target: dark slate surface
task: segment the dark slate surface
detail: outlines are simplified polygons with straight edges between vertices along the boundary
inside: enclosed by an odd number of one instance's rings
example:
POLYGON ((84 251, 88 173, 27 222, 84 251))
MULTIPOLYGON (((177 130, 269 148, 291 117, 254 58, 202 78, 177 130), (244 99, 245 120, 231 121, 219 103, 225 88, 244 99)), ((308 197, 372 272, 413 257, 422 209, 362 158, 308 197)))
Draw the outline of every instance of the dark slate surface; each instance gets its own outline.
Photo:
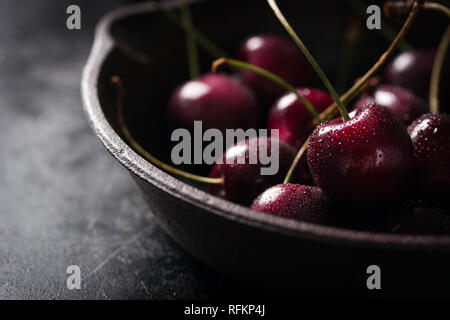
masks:
POLYGON ((123 4, 125 1, 0 0, 0 299, 60 299, 167 298, 200 298, 233 296, 238 293, 225 280, 201 265, 181 250, 156 224, 128 173, 105 151, 88 126, 81 108, 80 85, 81 71, 89 53, 95 24, 104 13, 123 4), (82 31, 68 31, 65 26, 66 7, 71 4, 79 4, 82 10, 82 31), (66 267, 73 264, 81 266, 83 289, 69 291, 66 286, 66 267))

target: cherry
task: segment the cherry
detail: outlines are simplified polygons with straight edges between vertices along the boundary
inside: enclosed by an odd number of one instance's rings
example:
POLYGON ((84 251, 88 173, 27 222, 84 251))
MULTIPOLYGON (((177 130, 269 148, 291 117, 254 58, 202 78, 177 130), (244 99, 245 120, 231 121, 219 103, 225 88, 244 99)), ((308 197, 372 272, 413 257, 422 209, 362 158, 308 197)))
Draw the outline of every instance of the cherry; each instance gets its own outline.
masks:
POLYGON ((450 115, 446 114, 436 114, 428 113, 420 117, 411 124, 408 129, 414 148, 414 154, 417 165, 417 172, 421 189, 430 196, 437 197, 446 197, 450 196, 450 115))
POLYGON ((325 123, 317 127, 311 135, 307 152, 307 158, 310 170, 316 183, 328 196, 334 200, 349 204, 387 202, 406 192, 413 164, 413 150, 411 141, 404 126, 395 114, 388 108, 373 104, 358 109, 353 118, 343 123, 335 121, 325 123))
MULTIPOLYGON (((260 146, 267 146, 267 152, 270 156, 270 149, 274 138, 259 137, 244 140, 227 149, 223 156, 223 164, 215 164, 209 176, 215 178, 223 177, 224 181, 222 185, 210 185, 209 189, 212 194, 225 199, 244 205, 250 205, 253 200, 264 190, 273 185, 280 183, 284 178, 295 156, 295 150, 288 145, 280 141, 279 144, 279 169, 275 175, 261 175, 260 168, 264 167, 259 160, 258 154, 260 146), (250 164, 249 161, 250 156, 258 159, 257 164, 250 164), (245 164, 241 164, 237 163, 237 159, 241 157, 245 159, 245 164)), ((298 181, 297 169, 293 180, 298 181)))
POLYGON ((367 93, 363 93, 355 103, 354 106, 353 110, 357 110, 369 104, 371 104, 375 103, 375 99, 372 94, 367 93))
POLYGON ((425 102, 410 91, 399 86, 384 84, 386 85, 380 85, 375 88, 372 94, 363 94, 355 104, 355 109, 358 109, 369 103, 375 103, 386 107, 390 109, 399 116, 405 125, 409 125, 414 119, 427 112, 428 108, 425 102))
POLYGON ((425 235, 429 234, 440 235, 450 234, 450 214, 443 209, 418 201, 407 201, 398 208, 396 208, 390 212, 386 216, 376 223, 376 226, 373 231, 394 233, 399 234, 418 234, 425 235))
POLYGON ((230 76, 224 74, 214 73, 209 73, 181 85, 172 93, 169 111, 173 124, 177 127, 192 129, 195 120, 201 120, 204 129, 215 128, 220 130, 242 128, 242 129, 255 128, 258 126, 260 110, 253 94, 250 89, 230 76))
POLYGON ((407 88, 411 90, 421 97, 426 98, 427 96, 432 67, 435 54, 435 50, 417 49, 401 53, 395 57, 387 66, 384 73, 385 81, 407 88))
MULTIPOLYGON (((269 113, 268 126, 269 129, 279 129, 279 139, 291 145, 296 149, 300 148, 301 146, 307 138, 311 130, 309 125, 313 118, 306 108, 297 98, 295 94, 291 92, 287 92, 280 97, 271 108, 269 113)), ((297 91, 313 105, 318 112, 322 112, 333 103, 333 99, 328 93, 318 89, 306 88, 298 88, 297 91)))
MULTIPOLYGON (((266 35, 254 35, 244 40, 238 47, 236 53, 236 58, 267 70, 279 76, 294 86, 302 86, 307 85, 311 82, 312 74, 311 69, 308 63, 296 46, 286 39, 276 35, 264 34, 266 35)), ((262 105, 269 107, 284 91, 281 87, 268 79, 249 71, 244 71, 241 73, 243 82, 253 89, 262 105)))
MULTIPOLYGON (((271 108, 269 114, 268 129, 279 129, 279 140, 285 142, 298 150, 306 140, 311 130, 309 124, 313 118, 306 108, 297 98, 295 94, 291 92, 287 92, 280 97, 271 108)), ((333 103, 333 99, 328 93, 318 89, 306 88, 298 88, 297 91, 313 105, 318 112, 321 112, 333 103)), ((313 181, 307 164, 306 157, 302 157, 298 165, 298 175, 300 175, 300 181, 304 184, 312 185, 313 181)))
MULTIPOLYGON (((430 84, 431 71, 436 53, 436 49, 416 49, 410 51, 404 52, 395 57, 387 66, 384 73, 384 77, 386 82, 401 86, 412 91, 417 95, 424 99, 428 99, 429 88, 430 84)), ((448 83, 450 71, 450 60, 447 55, 441 74, 442 76, 442 83, 448 83)), ((441 90, 441 102, 449 102, 449 95, 448 91, 441 90)))
POLYGON ((328 220, 328 209, 329 200, 323 191, 319 188, 311 186, 306 186, 288 183, 289 184, 281 184, 271 187, 258 196, 252 203, 251 208, 252 209, 281 217, 293 219, 301 221, 316 223, 326 223, 328 220))

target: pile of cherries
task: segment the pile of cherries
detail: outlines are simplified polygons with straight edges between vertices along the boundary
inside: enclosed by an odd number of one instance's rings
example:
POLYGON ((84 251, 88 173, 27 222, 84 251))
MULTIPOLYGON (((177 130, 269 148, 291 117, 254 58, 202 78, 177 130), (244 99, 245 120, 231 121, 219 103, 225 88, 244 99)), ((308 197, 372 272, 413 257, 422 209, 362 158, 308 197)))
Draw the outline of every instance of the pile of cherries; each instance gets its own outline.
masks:
MULTIPOLYGON (((450 194, 450 115, 428 113, 427 96, 435 50, 413 50, 396 56, 384 70, 381 83, 367 88, 354 105, 348 121, 336 118, 312 128, 313 117, 292 92, 286 92, 276 83, 250 71, 242 71, 237 74, 209 73, 183 84, 175 90, 171 98, 169 112, 173 126, 191 129, 195 120, 203 121, 203 128, 234 129, 262 128, 279 129, 279 169, 276 175, 260 175, 260 164, 239 164, 225 159, 237 158, 241 155, 249 159, 249 152, 257 152, 261 139, 267 139, 269 149, 272 138, 258 138, 241 141, 225 151, 223 164, 215 164, 209 177, 223 177, 223 184, 208 187, 212 194, 268 214, 303 221, 370 230, 404 233, 450 233, 450 215, 448 211, 448 198, 450 194), (294 172, 291 183, 281 184, 298 150, 309 136, 308 149, 294 172)), ((334 102, 327 92, 307 86, 312 83, 312 69, 298 48, 287 39, 274 35, 256 35, 248 38, 239 45, 236 51, 236 58, 268 70, 295 86, 300 94, 321 113, 334 102)), ((448 69, 441 74, 449 74, 448 69)), ((442 109, 449 106, 442 104, 442 109)))

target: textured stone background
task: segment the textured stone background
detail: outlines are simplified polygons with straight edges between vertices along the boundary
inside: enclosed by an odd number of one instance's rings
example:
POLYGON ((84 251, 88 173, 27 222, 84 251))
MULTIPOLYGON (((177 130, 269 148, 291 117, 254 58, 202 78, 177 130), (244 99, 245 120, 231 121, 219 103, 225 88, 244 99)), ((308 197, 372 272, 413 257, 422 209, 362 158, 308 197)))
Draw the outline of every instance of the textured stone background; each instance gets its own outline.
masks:
POLYGON ((82 111, 80 92, 80 76, 91 47, 95 23, 104 13, 125 3, 118 0, 75 1, 57 0, 0 0, 0 299, 27 298, 38 299, 183 298, 216 298, 246 294, 242 289, 232 289, 232 284, 200 265, 180 249, 155 223, 128 173, 105 151, 88 126, 82 111), (82 31, 70 31, 65 28, 66 6, 77 3, 82 8, 82 31), (80 265, 82 273, 82 290, 66 290, 66 267, 73 264, 80 265))

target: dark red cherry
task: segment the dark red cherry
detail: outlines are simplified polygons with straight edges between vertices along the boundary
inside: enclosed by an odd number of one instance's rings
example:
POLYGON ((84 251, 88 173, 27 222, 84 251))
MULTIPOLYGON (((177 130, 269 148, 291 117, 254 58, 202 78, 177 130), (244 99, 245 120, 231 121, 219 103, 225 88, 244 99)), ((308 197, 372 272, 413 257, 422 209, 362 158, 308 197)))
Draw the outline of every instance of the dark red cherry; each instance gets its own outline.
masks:
MULTIPOLYGON (((271 108, 269 113, 268 126, 269 129, 279 129, 279 140, 285 142, 298 150, 303 144, 312 130, 310 127, 310 123, 313 118, 304 105, 300 103, 295 94, 291 92, 287 92, 280 97, 271 108)), ((328 93, 318 89, 306 88, 297 88, 298 92, 304 97, 320 112, 324 110, 333 103, 333 99, 328 93)), ((304 184, 310 185, 314 183, 309 170, 305 156, 300 161, 298 165, 298 170, 300 177, 300 181, 304 184)))
POLYGON ((375 103, 386 107, 392 110, 395 114, 399 116, 405 125, 409 125, 414 119, 427 112, 428 108, 424 100, 421 99, 410 91, 399 86, 383 84, 385 85, 380 85, 375 88, 372 95, 367 94, 363 94, 355 104, 355 109, 358 109, 369 103, 375 103))
POLYGON ((450 197, 450 115, 446 114, 435 114, 427 113, 416 120, 407 128, 409 133, 414 147, 414 154, 417 165, 417 170, 415 174, 419 179, 420 189, 424 192, 434 197, 450 197))
MULTIPOLYGON (((211 172, 210 177, 224 177, 224 183, 219 186, 210 184, 209 189, 211 193, 219 197, 247 206, 262 192, 269 187, 282 182, 294 158, 296 153, 294 149, 288 145, 280 141, 279 144, 279 155, 278 159, 279 165, 276 174, 272 175, 261 175, 261 168, 269 165, 262 165, 258 155, 260 148, 267 148, 267 154, 270 155, 271 145, 275 142, 274 138, 264 138, 253 138, 242 141, 227 149, 223 156, 223 164, 215 164, 211 172), (246 159, 244 164, 237 163, 239 158, 246 159), (248 159, 257 159, 257 163, 252 165, 248 159)), ((294 173, 293 181, 298 181, 298 173, 294 173)))
POLYGON ((260 111, 253 93, 246 86, 229 76, 224 74, 206 74, 195 80, 188 81, 177 88, 171 96, 169 113, 174 126, 183 128, 192 129, 194 121, 201 120, 203 129, 216 128, 220 130, 242 128, 242 129, 257 128, 260 116, 260 111))
POLYGON ((371 94, 365 93, 363 93, 355 103, 353 110, 357 110, 369 104, 371 104, 375 103, 375 99, 374 98, 371 94))
MULTIPOLYGON (((280 36, 265 34, 267 35, 258 35, 252 36, 243 41, 238 47, 236 54, 237 58, 270 71, 279 76, 294 86, 304 86, 310 83, 312 75, 311 68, 299 49, 290 41, 280 36)), ((269 108, 273 103, 285 90, 272 81, 254 73, 249 71, 242 71, 242 78, 243 82, 253 89, 257 95, 260 102, 269 108)))
POLYGON ((328 208, 329 202, 327 197, 323 191, 316 187, 288 183, 290 184, 281 184, 271 187, 258 196, 252 203, 251 208, 252 209, 276 216, 293 219, 301 221, 316 223, 326 223, 328 220, 328 208))
POLYGON ((399 234, 422 235, 446 235, 450 234, 450 213, 443 209, 418 201, 408 201, 397 208, 390 210, 392 211, 375 224, 378 224, 373 231, 394 233, 399 234))
POLYGON ((396 115, 388 108, 373 104, 361 108, 355 113, 354 117, 344 123, 337 121, 325 123, 316 128, 311 135, 307 153, 307 158, 310 170, 316 183, 328 196, 334 200, 348 204, 376 203, 389 201, 401 195, 407 191, 413 165, 413 150, 411 141, 404 126, 396 115))
MULTIPOLYGON (((424 99, 428 99, 428 95, 429 91, 431 72, 436 51, 435 49, 416 49, 402 53, 395 57, 387 66, 384 73, 384 79, 386 82, 401 86, 412 91, 417 95, 424 99)), ((443 90, 444 84, 450 82, 450 55, 447 55, 446 61, 444 62, 443 69, 441 72, 441 92, 440 97, 441 103, 445 104, 449 102, 450 95, 448 90, 443 90)))
MULTIPOLYGON (((268 126, 269 129, 279 129, 279 139, 287 143, 296 149, 300 148, 311 132, 310 123, 313 118, 304 105, 300 102, 295 94, 291 92, 287 92, 280 97, 271 108, 269 113, 268 126)), ((333 99, 328 93, 318 89, 306 88, 298 88, 297 91, 310 102, 316 109, 320 113, 333 103, 333 99)))

